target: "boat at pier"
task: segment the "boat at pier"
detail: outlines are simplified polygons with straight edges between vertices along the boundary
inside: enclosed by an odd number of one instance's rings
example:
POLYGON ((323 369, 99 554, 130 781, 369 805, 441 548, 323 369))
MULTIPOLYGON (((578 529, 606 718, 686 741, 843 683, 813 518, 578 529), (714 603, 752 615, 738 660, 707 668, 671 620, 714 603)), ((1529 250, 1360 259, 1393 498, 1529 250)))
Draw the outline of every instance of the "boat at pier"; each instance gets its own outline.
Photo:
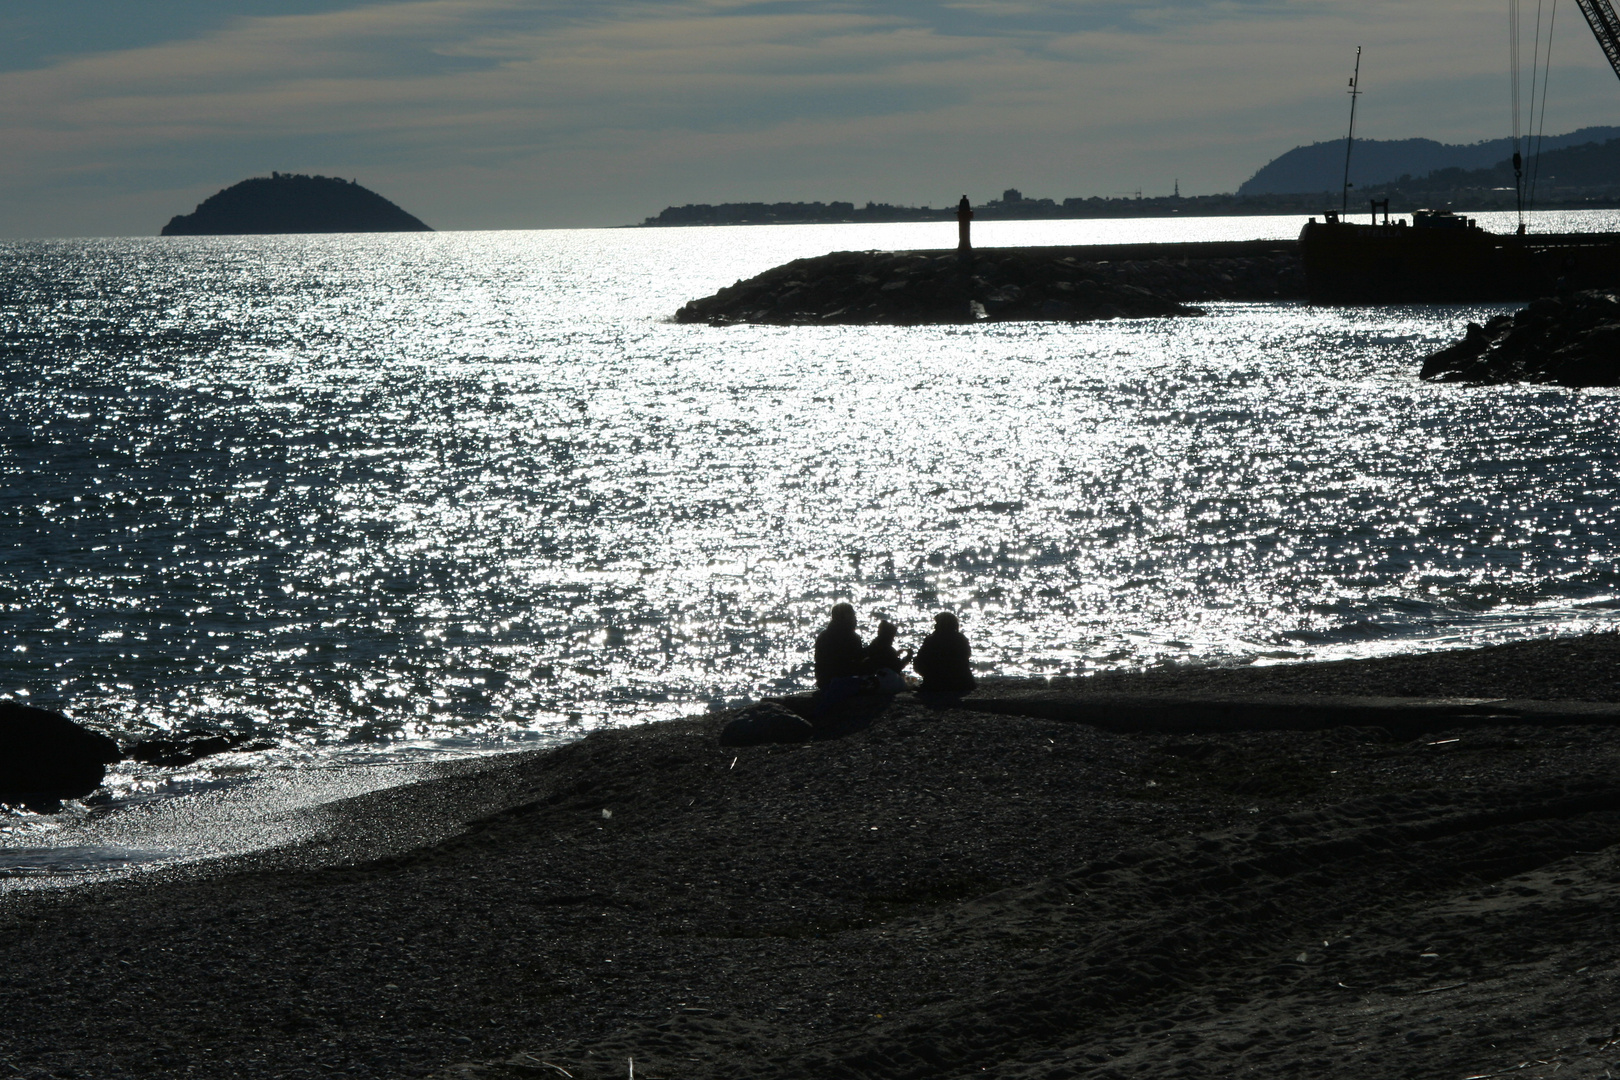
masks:
MULTIPOLYGON (((1350 117, 1340 211, 1327 211, 1321 222, 1312 217, 1300 232, 1299 247, 1309 301, 1318 304, 1364 304, 1522 301, 1574 290, 1620 288, 1620 233, 1527 234, 1525 212, 1534 195, 1537 156, 1532 154, 1528 185, 1524 171, 1525 155, 1517 150, 1511 156, 1520 217, 1515 235, 1490 234, 1475 221, 1444 210, 1415 210, 1411 222, 1389 220, 1389 199, 1371 201, 1372 220, 1364 225, 1348 221, 1351 152, 1354 145, 1361 51, 1358 46, 1354 73, 1349 81, 1350 117)), ((1620 18, 1609 0, 1575 0, 1616 75, 1620 77, 1620 18)), ((1516 147, 1520 140, 1518 0, 1509 0, 1511 69, 1513 74, 1513 139, 1516 147)), ((1535 119, 1537 69, 1543 72, 1541 109, 1545 117, 1545 72, 1538 15, 1531 80, 1530 116, 1535 119)), ((1550 66, 1552 28, 1548 27, 1545 61, 1550 66)), ((1525 152, 1537 139, 1527 138, 1525 152)))
POLYGON ((1562 291, 1620 287, 1620 234, 1590 233, 1497 235, 1482 229, 1475 220, 1442 210, 1414 211, 1411 222, 1385 219, 1367 224, 1350 223, 1331 211, 1320 221, 1312 217, 1300 232, 1299 245, 1309 301, 1315 304, 1353 304, 1503 302, 1528 300, 1562 291))

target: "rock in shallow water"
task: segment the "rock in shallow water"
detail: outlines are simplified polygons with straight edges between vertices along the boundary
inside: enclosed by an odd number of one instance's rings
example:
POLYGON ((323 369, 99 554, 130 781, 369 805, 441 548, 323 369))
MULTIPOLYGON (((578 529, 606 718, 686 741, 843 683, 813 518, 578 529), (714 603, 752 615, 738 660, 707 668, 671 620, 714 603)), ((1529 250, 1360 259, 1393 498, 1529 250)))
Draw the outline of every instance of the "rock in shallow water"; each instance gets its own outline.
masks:
POLYGON ((112 738, 88 730, 61 714, 6 701, 0 703, 0 802, 19 804, 38 810, 53 810, 61 800, 82 797, 94 791, 104 779, 105 765, 121 758, 118 745, 112 738))
POLYGON ((1479 385, 1518 382, 1542 383, 1574 387, 1608 387, 1620 385, 1620 298, 1605 292, 1583 292, 1564 297, 1539 299, 1513 315, 1496 316, 1485 324, 1469 323, 1462 340, 1425 358, 1420 375, 1425 380, 1479 385))
POLYGON ((130 750, 129 759, 142 763, 168 767, 185 765, 215 754, 236 751, 254 751, 274 748, 275 744, 270 742, 250 742, 250 735, 210 735, 206 732, 193 730, 184 733, 184 737, 176 739, 150 739, 139 742, 130 750))

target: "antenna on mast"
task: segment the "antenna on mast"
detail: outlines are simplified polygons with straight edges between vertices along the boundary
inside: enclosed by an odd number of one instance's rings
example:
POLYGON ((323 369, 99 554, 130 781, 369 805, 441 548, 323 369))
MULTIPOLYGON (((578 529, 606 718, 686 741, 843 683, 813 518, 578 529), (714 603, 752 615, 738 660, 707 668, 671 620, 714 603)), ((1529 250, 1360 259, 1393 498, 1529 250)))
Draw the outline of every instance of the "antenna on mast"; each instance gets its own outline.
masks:
POLYGON ((1351 100, 1349 131, 1347 139, 1344 175, 1342 193, 1343 197, 1342 213, 1348 215, 1348 192, 1350 188, 1349 173, 1354 134, 1356 102, 1361 93, 1359 89, 1359 64, 1363 47, 1357 46, 1355 65, 1348 92, 1351 100))

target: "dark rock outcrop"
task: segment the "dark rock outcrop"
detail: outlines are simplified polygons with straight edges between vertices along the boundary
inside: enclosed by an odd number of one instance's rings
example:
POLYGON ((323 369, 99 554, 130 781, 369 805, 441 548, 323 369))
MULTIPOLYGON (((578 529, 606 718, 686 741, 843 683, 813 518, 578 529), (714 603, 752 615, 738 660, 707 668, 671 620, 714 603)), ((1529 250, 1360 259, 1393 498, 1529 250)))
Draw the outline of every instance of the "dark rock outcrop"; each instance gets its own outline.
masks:
POLYGON ((1620 385, 1620 298, 1605 292, 1580 292, 1567 297, 1539 299, 1515 314, 1498 316, 1485 324, 1469 323, 1462 340, 1425 358, 1420 374, 1426 380, 1475 384, 1496 384, 1514 382, 1542 383, 1574 387, 1608 387, 1620 385))
POLYGON ((1137 245, 1138 249, 1152 248, 1152 258, 1107 258, 1107 247, 980 249, 965 259, 956 252, 841 252, 791 262, 682 306, 675 320, 715 324, 753 323, 787 325, 881 324, 910 325, 988 321, 1084 321, 1202 314, 1188 302, 1203 300, 1272 300, 1304 297, 1304 278, 1296 254, 1289 249, 1231 258, 1178 257, 1165 251, 1179 245, 1137 245))
POLYGON ((59 713, 22 705, 12 701, 0 701, 0 802, 20 804, 37 811, 54 811, 63 799, 79 798, 94 792, 105 776, 104 766, 121 758, 117 743, 110 737, 88 730, 59 713))
POLYGON ((253 742, 250 735, 211 735, 205 731, 192 730, 181 733, 183 737, 175 739, 149 739, 138 742, 127 755, 129 759, 146 764, 170 767, 186 765, 207 756, 234 751, 253 751, 273 748, 275 744, 270 742, 253 742))
POLYGON ((328 177, 274 173, 271 178, 251 178, 219 192, 202 202, 192 214, 174 216, 160 232, 165 236, 372 232, 420 232, 433 231, 425 224, 385 198, 351 181, 328 177))

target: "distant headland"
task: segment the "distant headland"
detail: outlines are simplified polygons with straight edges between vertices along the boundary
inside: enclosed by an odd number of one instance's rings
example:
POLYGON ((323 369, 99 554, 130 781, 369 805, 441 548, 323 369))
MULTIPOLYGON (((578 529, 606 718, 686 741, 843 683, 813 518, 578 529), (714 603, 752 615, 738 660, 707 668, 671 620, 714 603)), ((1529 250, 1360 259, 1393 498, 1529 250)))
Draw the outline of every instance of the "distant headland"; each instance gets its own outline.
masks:
MULTIPOLYGON (((973 204, 976 220, 1024 220, 1046 218, 1102 218, 1319 213, 1323 202, 1321 194, 1239 196, 1229 194, 1186 197, 1180 195, 1118 198, 1068 198, 1059 203, 1052 199, 1026 197, 1017 189, 1006 189, 1001 198, 973 204)), ((697 204, 668 208, 640 223, 645 227, 752 224, 875 223, 955 220, 956 207, 906 206, 869 202, 862 206, 838 201, 810 202, 697 204)))
POLYGON ((368 232, 428 232, 434 230, 387 199, 353 181, 328 177, 274 172, 271 176, 246 179, 207 198, 191 214, 175 215, 161 231, 162 236, 237 235, 368 232))
MULTIPOLYGON (((1234 193, 1182 196, 1176 181, 1169 195, 1126 194, 1055 199, 1029 196, 1009 187, 999 199, 972 203, 976 220, 1086 219, 1105 218, 1316 214, 1341 207, 1345 144, 1341 139, 1290 150, 1263 166, 1234 193)), ((1395 214, 1419 208, 1446 208, 1462 212, 1510 210, 1516 207, 1510 139, 1463 145, 1443 144, 1428 139, 1356 140, 1349 207, 1365 211, 1368 198, 1388 199, 1395 214)), ((1533 206, 1537 209, 1620 209, 1620 127, 1592 127, 1542 140, 1540 156, 1526 172, 1534 177, 1533 206)), ((953 220, 956 208, 831 201, 673 205, 640 223, 650 227, 755 224, 876 223, 953 220)))

